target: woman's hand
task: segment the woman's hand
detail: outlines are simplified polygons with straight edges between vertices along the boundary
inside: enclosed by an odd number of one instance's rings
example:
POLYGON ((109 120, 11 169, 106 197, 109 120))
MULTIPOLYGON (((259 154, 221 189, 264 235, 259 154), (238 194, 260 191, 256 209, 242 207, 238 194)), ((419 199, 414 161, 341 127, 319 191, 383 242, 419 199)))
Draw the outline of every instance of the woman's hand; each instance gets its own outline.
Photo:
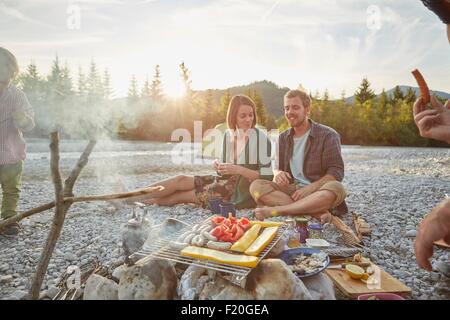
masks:
POLYGON ((242 167, 238 165, 233 164, 221 163, 223 164, 219 164, 218 167, 217 172, 221 175, 232 175, 241 174, 242 167))

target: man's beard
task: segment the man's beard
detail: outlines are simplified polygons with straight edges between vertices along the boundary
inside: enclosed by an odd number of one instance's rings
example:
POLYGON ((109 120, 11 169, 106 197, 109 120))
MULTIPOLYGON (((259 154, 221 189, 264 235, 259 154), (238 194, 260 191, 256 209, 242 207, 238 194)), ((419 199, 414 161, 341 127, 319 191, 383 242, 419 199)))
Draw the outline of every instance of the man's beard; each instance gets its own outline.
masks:
POLYGON ((306 121, 306 117, 301 120, 298 118, 295 119, 292 123, 293 124, 291 124, 288 119, 288 123, 290 124, 291 128, 298 127, 302 126, 305 122, 306 121))

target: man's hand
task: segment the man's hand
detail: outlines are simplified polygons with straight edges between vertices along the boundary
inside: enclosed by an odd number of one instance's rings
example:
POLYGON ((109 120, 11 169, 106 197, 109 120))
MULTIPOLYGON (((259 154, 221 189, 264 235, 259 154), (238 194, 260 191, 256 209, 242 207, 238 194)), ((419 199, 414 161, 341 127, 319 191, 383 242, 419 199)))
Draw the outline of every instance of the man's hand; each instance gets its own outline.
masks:
POLYGON ((291 175, 287 172, 283 171, 279 171, 275 173, 273 180, 273 182, 281 186, 285 186, 290 184, 290 182, 292 179, 291 175))
POLYGON ((419 130, 421 137, 430 138, 450 143, 450 99, 446 102, 445 106, 438 101, 435 96, 431 96, 431 104, 434 109, 427 109, 421 98, 417 99, 413 107, 414 120, 419 130))
POLYGON ((294 200, 292 201, 297 201, 304 198, 317 191, 317 189, 313 184, 309 184, 297 190, 293 193, 291 197, 294 200))
POLYGON ((438 240, 443 239, 445 242, 450 243, 450 200, 446 200, 432 210, 420 224, 415 242, 415 249, 416 259, 419 266, 420 267, 429 271, 432 271, 432 267, 429 261, 433 254, 433 243, 438 240))

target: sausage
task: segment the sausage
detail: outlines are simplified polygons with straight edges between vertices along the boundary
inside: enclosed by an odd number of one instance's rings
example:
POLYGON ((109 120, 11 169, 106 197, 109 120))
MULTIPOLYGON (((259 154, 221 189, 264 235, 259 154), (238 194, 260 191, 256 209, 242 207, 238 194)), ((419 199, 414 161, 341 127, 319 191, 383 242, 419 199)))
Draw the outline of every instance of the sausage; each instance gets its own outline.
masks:
POLYGON ((195 233, 191 233, 189 234, 188 234, 182 242, 184 242, 188 244, 192 243, 193 238, 197 235, 195 233))
POLYGON ((207 241, 202 235, 197 235, 192 239, 191 244, 193 245, 201 247, 204 246, 207 241))
POLYGON ((172 249, 181 250, 188 246, 188 244, 183 242, 173 241, 172 240, 169 244, 169 245, 172 249))
POLYGON ((204 231, 209 229, 210 227, 210 225, 202 225, 197 229, 197 233, 202 233, 204 231))
POLYGON ((230 248, 231 248, 232 244, 231 242, 227 242, 213 241, 208 241, 206 245, 208 248, 220 250, 226 250, 230 248))
POLYGON ((415 78, 417 82, 421 93, 421 97, 425 105, 429 103, 430 101, 430 95, 428 87, 422 75, 418 69, 414 69, 412 72, 412 73, 415 78))
POLYGON ((177 241, 182 242, 186 242, 184 241, 187 236, 192 233, 192 231, 188 231, 186 232, 185 232, 178 237, 177 240, 177 241))
POLYGON ((206 230, 202 232, 202 236, 208 240, 217 242, 218 239, 214 236, 209 233, 210 232, 206 230))
POLYGON ((192 231, 197 232, 198 230, 201 226, 201 224, 195 224, 192 229, 192 231))

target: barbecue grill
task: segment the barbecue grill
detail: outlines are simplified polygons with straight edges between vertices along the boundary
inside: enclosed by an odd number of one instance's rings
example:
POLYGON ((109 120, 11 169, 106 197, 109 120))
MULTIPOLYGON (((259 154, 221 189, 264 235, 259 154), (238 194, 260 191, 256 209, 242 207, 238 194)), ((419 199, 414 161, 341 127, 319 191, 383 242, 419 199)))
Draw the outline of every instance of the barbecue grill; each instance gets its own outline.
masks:
MULTIPOLYGON (((166 260, 187 265, 193 265, 207 269, 217 271, 223 273, 225 277, 238 286, 245 287, 245 282, 246 278, 253 268, 238 266, 206 260, 187 257, 181 255, 180 250, 174 249, 170 247, 170 242, 175 241, 180 235, 189 230, 192 229, 192 224, 171 234, 161 237, 154 241, 145 244, 141 249, 130 256, 130 260, 135 261, 140 258, 135 264, 143 264, 150 259, 155 258, 166 260)), ((263 250, 258 256, 260 262, 270 251, 280 239, 287 230, 287 224, 283 224, 279 228, 276 236, 263 250)), ((231 251, 226 251, 230 253, 236 253, 231 251)))

